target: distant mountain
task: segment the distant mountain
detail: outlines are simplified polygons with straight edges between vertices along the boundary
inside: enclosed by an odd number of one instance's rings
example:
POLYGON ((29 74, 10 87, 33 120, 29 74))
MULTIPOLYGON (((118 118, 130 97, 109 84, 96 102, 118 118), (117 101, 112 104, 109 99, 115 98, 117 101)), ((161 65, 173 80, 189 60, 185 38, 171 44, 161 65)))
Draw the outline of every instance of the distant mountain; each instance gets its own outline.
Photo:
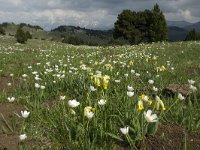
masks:
POLYGON ((193 24, 183 27, 185 28, 183 29, 190 30, 194 29, 199 32, 200 32, 200 22, 198 22, 193 24))
POLYGON ((175 26, 181 28, 192 25, 192 23, 185 21, 167 21, 167 25, 170 26, 175 26))
POLYGON ((180 41, 184 40, 188 32, 188 31, 182 28, 175 26, 172 26, 168 27, 168 40, 171 41, 180 41))

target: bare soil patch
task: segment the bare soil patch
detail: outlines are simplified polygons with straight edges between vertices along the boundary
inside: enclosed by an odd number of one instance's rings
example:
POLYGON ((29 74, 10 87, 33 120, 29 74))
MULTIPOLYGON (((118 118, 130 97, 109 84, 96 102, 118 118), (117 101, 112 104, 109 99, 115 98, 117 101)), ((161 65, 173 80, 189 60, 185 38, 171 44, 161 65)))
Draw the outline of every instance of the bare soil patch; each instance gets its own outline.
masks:
POLYGON ((164 89, 163 93, 166 95, 170 95, 173 96, 178 93, 180 93, 185 96, 187 96, 191 95, 193 91, 191 90, 189 85, 185 84, 182 85, 178 84, 170 84, 164 89))
POLYGON ((19 140, 19 136, 16 134, 0 134, 0 150, 18 150, 19 140))
POLYGON ((0 76, 0 92, 7 91, 5 92, 10 91, 16 88, 18 84, 18 81, 14 79, 13 79, 10 77, 4 76, 0 76), (8 87, 8 83, 11 83, 10 87, 9 85, 8 87))
POLYGON ((15 114, 19 114, 20 115, 21 110, 25 109, 24 108, 24 106, 13 103, 0 103, 0 134, 2 133, 6 133, 13 132, 13 131, 18 129, 19 127, 20 129, 20 120, 18 116, 15 114), (13 126, 14 123, 14 128, 13 126))
POLYGON ((154 150, 164 150, 168 149, 173 150, 182 149, 186 146, 187 149, 193 149, 195 150, 200 149, 200 134, 198 133, 190 133, 186 132, 183 128, 173 124, 165 124, 160 126, 157 132, 154 136, 147 136, 144 142, 141 147, 141 149, 154 150))

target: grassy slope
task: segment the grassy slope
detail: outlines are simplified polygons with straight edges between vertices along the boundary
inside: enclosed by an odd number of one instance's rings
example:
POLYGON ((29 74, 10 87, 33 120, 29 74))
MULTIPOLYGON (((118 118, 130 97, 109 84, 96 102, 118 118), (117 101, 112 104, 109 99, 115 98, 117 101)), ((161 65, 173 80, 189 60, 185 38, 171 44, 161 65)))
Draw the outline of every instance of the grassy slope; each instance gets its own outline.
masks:
POLYGON ((186 128, 191 131, 200 131, 199 111, 200 107, 199 102, 199 96, 200 80, 199 76, 200 60, 200 42, 163 43, 133 46, 113 47, 104 48, 98 47, 90 47, 84 46, 76 47, 59 43, 36 40, 31 40, 25 45, 19 45, 15 43, 15 40, 9 37, 0 37, 0 76, 9 76, 10 72, 14 74, 14 78, 18 80, 21 87, 13 91, 7 92, 1 92, 0 103, 6 103, 7 96, 16 96, 16 103, 25 105, 31 113, 30 117, 24 121, 22 128, 18 133, 27 133, 28 137, 37 138, 45 137, 51 140, 52 146, 69 149, 85 149, 104 148, 102 149, 116 148, 116 141, 124 141, 124 143, 130 143, 134 147, 139 141, 143 139, 148 125, 143 116, 143 111, 137 111, 137 104, 139 97, 142 93, 149 96, 153 101, 153 106, 144 105, 145 109, 153 109, 155 114, 159 114, 159 111, 154 110, 155 94, 160 96, 163 99, 162 91, 170 83, 187 84, 187 79, 192 79, 196 81, 195 85, 198 90, 195 94, 189 97, 184 101, 178 100, 176 95, 174 98, 164 99, 163 101, 166 106, 166 111, 161 113, 159 117, 160 122, 174 122, 186 128), (96 70, 101 70, 103 75, 108 75, 111 77, 107 90, 99 89, 94 93, 89 90, 90 85, 94 85, 90 78, 90 73, 94 74, 96 70), (85 106, 91 106, 96 108, 95 116, 90 120, 83 116, 83 111, 85 106), (80 102, 80 106, 74 109, 77 115, 72 115, 69 107, 67 101, 75 98, 80 102), (125 126, 130 126, 130 138, 120 134, 119 128, 125 126), (134 87, 135 94, 131 99, 127 95, 127 85, 134 87), (155 80, 154 86, 159 87, 159 92, 155 93, 152 89, 152 85, 147 84, 149 79, 155 80), (96 103, 102 98, 108 101, 105 106, 100 106, 96 103), (33 83, 38 83, 45 86, 45 90, 36 89, 33 83), (33 71, 37 71, 39 76, 43 80, 35 81, 33 71), (156 67, 164 66, 168 69, 163 72, 157 72, 156 67), (80 66, 83 62, 91 71, 81 70, 80 66), (113 68, 112 71, 106 69, 105 64, 111 64, 113 68), (60 101, 59 98, 62 95, 66 95, 66 101, 60 101), (130 72, 134 70, 141 75, 138 77, 130 72), (53 101, 55 105, 48 107, 45 105, 53 101), (27 74, 28 76, 24 82, 22 74, 27 74), (51 69, 54 71, 49 73, 44 69, 51 69), (58 75, 65 75, 64 78, 59 78, 58 75), (117 79, 121 81, 120 83, 114 83, 117 79), (32 69, 27 68, 32 65, 32 69), (174 66, 174 71, 170 69, 174 66), (152 59, 156 56, 157 60, 152 59), (124 76, 128 73, 128 77, 124 76))

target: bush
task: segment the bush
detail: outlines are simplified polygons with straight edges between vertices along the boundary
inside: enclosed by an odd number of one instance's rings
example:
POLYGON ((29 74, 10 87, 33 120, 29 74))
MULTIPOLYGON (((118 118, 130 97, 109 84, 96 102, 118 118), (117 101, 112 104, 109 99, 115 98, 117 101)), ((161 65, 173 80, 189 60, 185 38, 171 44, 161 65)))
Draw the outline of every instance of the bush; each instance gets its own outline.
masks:
POLYGON ((67 39, 66 37, 61 41, 64 43, 66 43, 74 45, 83 45, 84 43, 83 39, 80 38, 76 36, 69 36, 67 39))
POLYGON ((0 29, 0 35, 5 35, 5 31, 1 26, 0 29))
POLYGON ((32 39, 32 36, 29 31, 25 31, 27 32, 25 33, 27 38, 28 39, 32 39))
POLYGON ((18 28, 17 33, 16 31, 15 37, 18 43, 20 43, 24 44, 28 39, 26 33, 20 28, 18 28))

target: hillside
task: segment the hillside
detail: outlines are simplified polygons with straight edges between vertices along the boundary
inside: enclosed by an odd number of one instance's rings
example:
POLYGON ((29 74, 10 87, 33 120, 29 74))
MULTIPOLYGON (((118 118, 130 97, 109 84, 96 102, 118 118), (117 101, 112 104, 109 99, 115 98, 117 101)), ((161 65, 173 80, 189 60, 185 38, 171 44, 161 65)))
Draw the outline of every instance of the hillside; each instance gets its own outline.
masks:
MULTIPOLYGON (((107 30, 98 30, 82 28, 81 27, 69 26, 63 25, 51 30, 52 31, 47 31, 43 30, 40 26, 36 26, 23 23, 19 24, 9 23, 2 23, 4 24, 0 24, 5 30, 7 35, 14 36, 18 28, 21 26, 23 30, 28 31, 31 33, 33 38, 36 39, 48 40, 57 41, 61 42, 63 39, 67 39, 70 37, 77 37, 82 40, 83 40, 85 44, 90 45, 108 45, 108 44, 113 42, 112 37, 112 35, 113 29, 107 30)), ((167 21, 168 25, 168 40, 171 41, 180 41, 184 40, 188 32, 189 31, 194 28, 195 29, 200 32, 200 22, 196 23, 193 24, 188 22, 182 21, 167 21)), ((123 43, 128 43, 124 40, 121 39, 116 41, 118 44, 123 43)))
POLYGON ((168 27, 168 40, 171 41, 180 41, 184 40, 188 32, 188 31, 182 28, 174 26, 170 26, 172 27, 168 27))
POLYGON ((198 22, 193 24, 183 27, 185 28, 183 29, 190 30, 194 29, 199 32, 200 32, 200 22, 198 22))

